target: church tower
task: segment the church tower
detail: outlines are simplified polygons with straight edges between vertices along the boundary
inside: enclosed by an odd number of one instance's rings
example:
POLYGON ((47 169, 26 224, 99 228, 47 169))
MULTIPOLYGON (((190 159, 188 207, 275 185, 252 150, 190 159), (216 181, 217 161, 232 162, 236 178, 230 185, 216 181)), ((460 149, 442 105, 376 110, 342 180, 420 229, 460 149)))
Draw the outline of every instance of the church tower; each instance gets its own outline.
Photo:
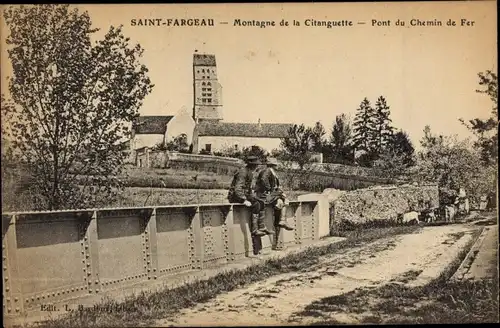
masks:
POLYGON ((205 121, 218 122, 223 119, 222 110, 221 87, 218 81, 215 55, 209 54, 201 54, 195 53, 193 56, 193 81, 194 95, 193 118, 196 123, 205 121))

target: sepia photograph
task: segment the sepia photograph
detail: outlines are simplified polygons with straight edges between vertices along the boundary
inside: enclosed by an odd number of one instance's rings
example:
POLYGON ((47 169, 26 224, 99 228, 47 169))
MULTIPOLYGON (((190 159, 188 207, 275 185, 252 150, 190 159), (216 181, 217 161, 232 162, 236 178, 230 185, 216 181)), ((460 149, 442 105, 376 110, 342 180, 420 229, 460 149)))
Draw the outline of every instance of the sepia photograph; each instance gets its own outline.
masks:
POLYGON ((395 2, 152 4, 0 4, 1 142, 3 326, 24 328, 119 327, 202 327, 499 323, 497 0, 395 2))

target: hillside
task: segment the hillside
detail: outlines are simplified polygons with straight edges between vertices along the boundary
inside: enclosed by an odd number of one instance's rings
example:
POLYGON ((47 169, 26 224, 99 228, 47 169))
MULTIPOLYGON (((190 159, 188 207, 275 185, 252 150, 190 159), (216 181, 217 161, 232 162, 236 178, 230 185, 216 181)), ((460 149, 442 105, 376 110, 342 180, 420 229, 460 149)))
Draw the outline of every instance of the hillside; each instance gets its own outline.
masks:
MULTIPOLYGON (((229 188, 234 174, 239 166, 208 162, 170 161, 170 168, 163 169, 155 168, 139 168, 129 165, 125 167, 123 174, 119 177, 125 188, 113 203, 107 203, 97 204, 98 207, 121 206, 143 206, 146 199, 148 204, 166 205, 198 203, 225 203, 226 192, 229 188)), ((368 177, 364 174, 359 175, 346 175, 346 170, 341 168, 336 169, 343 172, 330 172, 306 171, 279 169, 278 174, 281 178, 282 187, 291 198, 300 193, 320 192, 326 188, 333 188, 343 190, 352 190, 380 184, 386 184, 388 180, 372 177, 368 177)), ((32 192, 33 182, 25 169, 21 166, 10 165, 2 168, 2 211, 17 211, 34 209, 33 204, 36 204, 37 193, 32 192)), ((87 183, 88 177, 84 176, 76 176, 75 178, 80 185, 87 183)))
MULTIPOLYGON (((208 172, 202 172, 185 169, 147 169, 127 168, 121 178, 125 187, 114 202, 107 204, 100 204, 99 207, 122 207, 152 205, 168 205, 202 203, 227 203, 226 197, 233 175, 208 172)), ((33 185, 30 176, 20 167, 2 169, 2 211, 24 211, 34 209, 33 205, 37 195, 31 190, 33 185)), ((308 193, 308 191, 286 191, 293 200, 299 194, 308 193)), ((77 177, 81 182, 85 177, 77 177)))

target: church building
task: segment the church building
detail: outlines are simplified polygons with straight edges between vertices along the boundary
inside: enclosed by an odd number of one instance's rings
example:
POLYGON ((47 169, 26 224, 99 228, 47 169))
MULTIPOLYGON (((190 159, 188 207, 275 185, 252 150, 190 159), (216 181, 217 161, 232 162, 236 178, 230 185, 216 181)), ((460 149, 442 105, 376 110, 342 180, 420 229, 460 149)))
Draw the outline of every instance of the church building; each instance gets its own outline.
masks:
POLYGON ((184 108, 175 115, 155 116, 141 116, 133 123, 131 147, 135 150, 147 147, 151 148, 159 144, 165 144, 170 140, 182 133, 187 135, 189 143, 193 145, 193 153, 211 153, 227 149, 240 150, 246 147, 258 146, 270 152, 279 147, 282 138, 286 137, 288 130, 294 124, 268 123, 255 123, 223 122, 222 87, 218 79, 216 57, 212 54, 202 54, 195 52, 193 56, 193 106, 191 114, 184 108))
POLYGON ((258 146, 270 152, 279 147, 282 138, 286 137, 288 129, 294 124, 260 123, 253 123, 223 122, 222 88, 218 80, 216 60, 215 55, 209 54, 199 54, 195 53, 193 59, 193 71, 194 95, 193 118, 196 124, 193 134, 193 153, 200 153, 198 152, 211 153, 231 149, 238 151, 246 147, 258 146))

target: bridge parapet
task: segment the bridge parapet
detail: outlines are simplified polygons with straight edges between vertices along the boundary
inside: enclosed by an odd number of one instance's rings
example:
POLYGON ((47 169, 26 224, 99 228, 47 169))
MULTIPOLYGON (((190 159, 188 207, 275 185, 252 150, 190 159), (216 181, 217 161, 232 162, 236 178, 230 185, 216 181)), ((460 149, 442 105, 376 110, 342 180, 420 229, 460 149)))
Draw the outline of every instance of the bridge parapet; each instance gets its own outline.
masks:
MULTIPOLYGON (((103 292, 150 280, 155 280, 166 275, 193 270, 201 270, 233 262, 250 255, 252 251, 252 239, 249 225, 251 214, 248 208, 240 204, 198 204, 194 205, 134 207, 32 212, 2 213, 3 290, 4 316, 15 316, 44 305, 103 292)), ((319 213, 316 201, 293 201, 287 206, 285 215, 290 225, 295 226, 292 232, 275 227, 272 208, 266 208, 266 226, 275 228, 276 234, 262 237, 262 248, 267 251, 274 245, 282 246, 298 244, 319 239, 319 213)))

